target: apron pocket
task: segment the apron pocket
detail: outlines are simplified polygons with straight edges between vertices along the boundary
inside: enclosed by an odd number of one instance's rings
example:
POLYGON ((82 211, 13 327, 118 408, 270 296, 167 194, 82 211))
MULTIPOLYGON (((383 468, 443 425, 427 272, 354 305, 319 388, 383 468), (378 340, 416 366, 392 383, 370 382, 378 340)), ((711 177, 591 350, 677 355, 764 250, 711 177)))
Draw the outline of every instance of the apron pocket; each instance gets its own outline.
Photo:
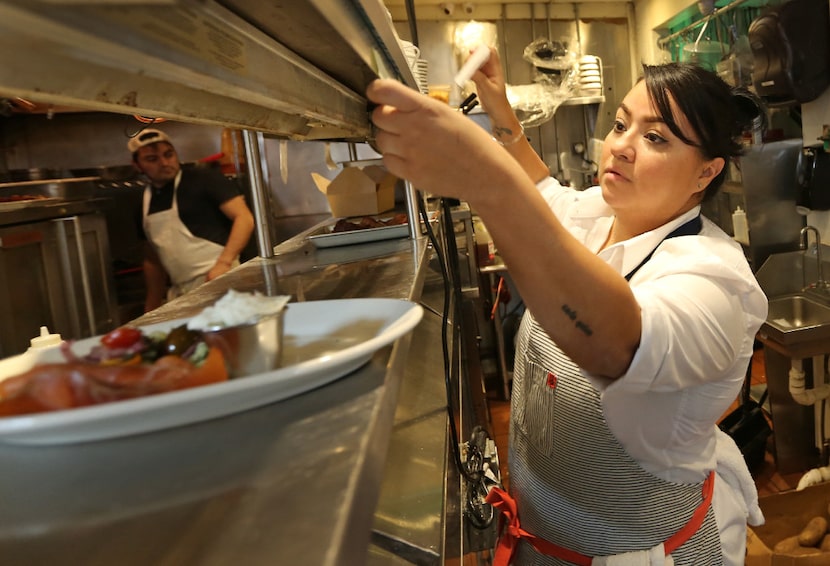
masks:
POLYGON ((519 405, 515 421, 524 436, 529 440, 531 444, 544 454, 551 455, 554 447, 554 416, 556 407, 558 379, 555 373, 551 372, 534 362, 526 361, 522 385, 522 401, 519 405))

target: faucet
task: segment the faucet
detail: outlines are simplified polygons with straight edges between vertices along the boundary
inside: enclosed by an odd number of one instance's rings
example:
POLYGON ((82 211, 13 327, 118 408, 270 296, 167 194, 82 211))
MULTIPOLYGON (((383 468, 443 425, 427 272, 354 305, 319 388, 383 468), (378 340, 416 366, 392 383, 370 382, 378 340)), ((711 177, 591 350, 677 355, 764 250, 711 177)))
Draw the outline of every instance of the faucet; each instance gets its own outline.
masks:
POLYGON ((810 288, 815 288, 819 290, 827 290, 830 286, 825 280, 823 276, 823 270, 821 254, 821 247, 820 234, 817 228, 808 224, 800 230, 800 247, 803 251, 808 249, 809 232, 814 232, 816 254, 817 268, 817 281, 813 284, 805 286, 805 289, 810 288))

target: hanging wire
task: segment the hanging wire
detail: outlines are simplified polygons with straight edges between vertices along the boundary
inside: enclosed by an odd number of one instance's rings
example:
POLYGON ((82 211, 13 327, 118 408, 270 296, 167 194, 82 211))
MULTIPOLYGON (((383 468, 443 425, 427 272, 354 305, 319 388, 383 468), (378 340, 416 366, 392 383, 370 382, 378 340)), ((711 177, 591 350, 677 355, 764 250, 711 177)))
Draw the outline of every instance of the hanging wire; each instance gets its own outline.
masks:
POLYGON ((133 138, 137 136, 147 129, 156 124, 166 121, 166 118, 158 118, 146 117, 138 115, 133 115, 132 118, 141 124, 137 130, 129 127, 135 125, 131 122, 124 127, 124 133, 127 138, 133 138))

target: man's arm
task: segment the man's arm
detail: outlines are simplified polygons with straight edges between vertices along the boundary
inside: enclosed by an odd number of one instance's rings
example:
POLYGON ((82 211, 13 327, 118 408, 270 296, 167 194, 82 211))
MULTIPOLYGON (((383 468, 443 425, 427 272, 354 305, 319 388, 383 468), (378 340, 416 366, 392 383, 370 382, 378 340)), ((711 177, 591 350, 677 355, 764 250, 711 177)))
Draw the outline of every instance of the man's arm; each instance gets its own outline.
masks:
POLYGON ((229 236, 223 250, 206 276, 206 280, 210 281, 228 271, 235 260, 247 244, 254 229, 254 221, 253 216, 245 201, 244 196, 240 195, 225 202, 220 206, 220 210, 233 222, 229 236))
POLYGON ((168 282, 168 277, 154 248, 146 241, 144 247, 143 271, 144 275, 146 290, 145 304, 144 311, 148 312, 157 308, 162 305, 166 297, 168 282))

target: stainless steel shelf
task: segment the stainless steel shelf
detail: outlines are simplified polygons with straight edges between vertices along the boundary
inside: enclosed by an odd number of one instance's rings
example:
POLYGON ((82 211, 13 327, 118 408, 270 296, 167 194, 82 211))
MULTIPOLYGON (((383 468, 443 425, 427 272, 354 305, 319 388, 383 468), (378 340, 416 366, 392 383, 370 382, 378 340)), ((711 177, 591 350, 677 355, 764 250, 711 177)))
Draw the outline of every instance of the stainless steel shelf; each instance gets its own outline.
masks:
POLYGON ((417 88, 381 0, 277 0, 265 4, 252 0, 169 0, 126 3, 122 0, 67 1, 11 0, 0 2, 0 96, 15 97, 50 104, 243 128, 292 139, 365 140, 370 132, 364 88, 376 77, 391 77, 417 88))

